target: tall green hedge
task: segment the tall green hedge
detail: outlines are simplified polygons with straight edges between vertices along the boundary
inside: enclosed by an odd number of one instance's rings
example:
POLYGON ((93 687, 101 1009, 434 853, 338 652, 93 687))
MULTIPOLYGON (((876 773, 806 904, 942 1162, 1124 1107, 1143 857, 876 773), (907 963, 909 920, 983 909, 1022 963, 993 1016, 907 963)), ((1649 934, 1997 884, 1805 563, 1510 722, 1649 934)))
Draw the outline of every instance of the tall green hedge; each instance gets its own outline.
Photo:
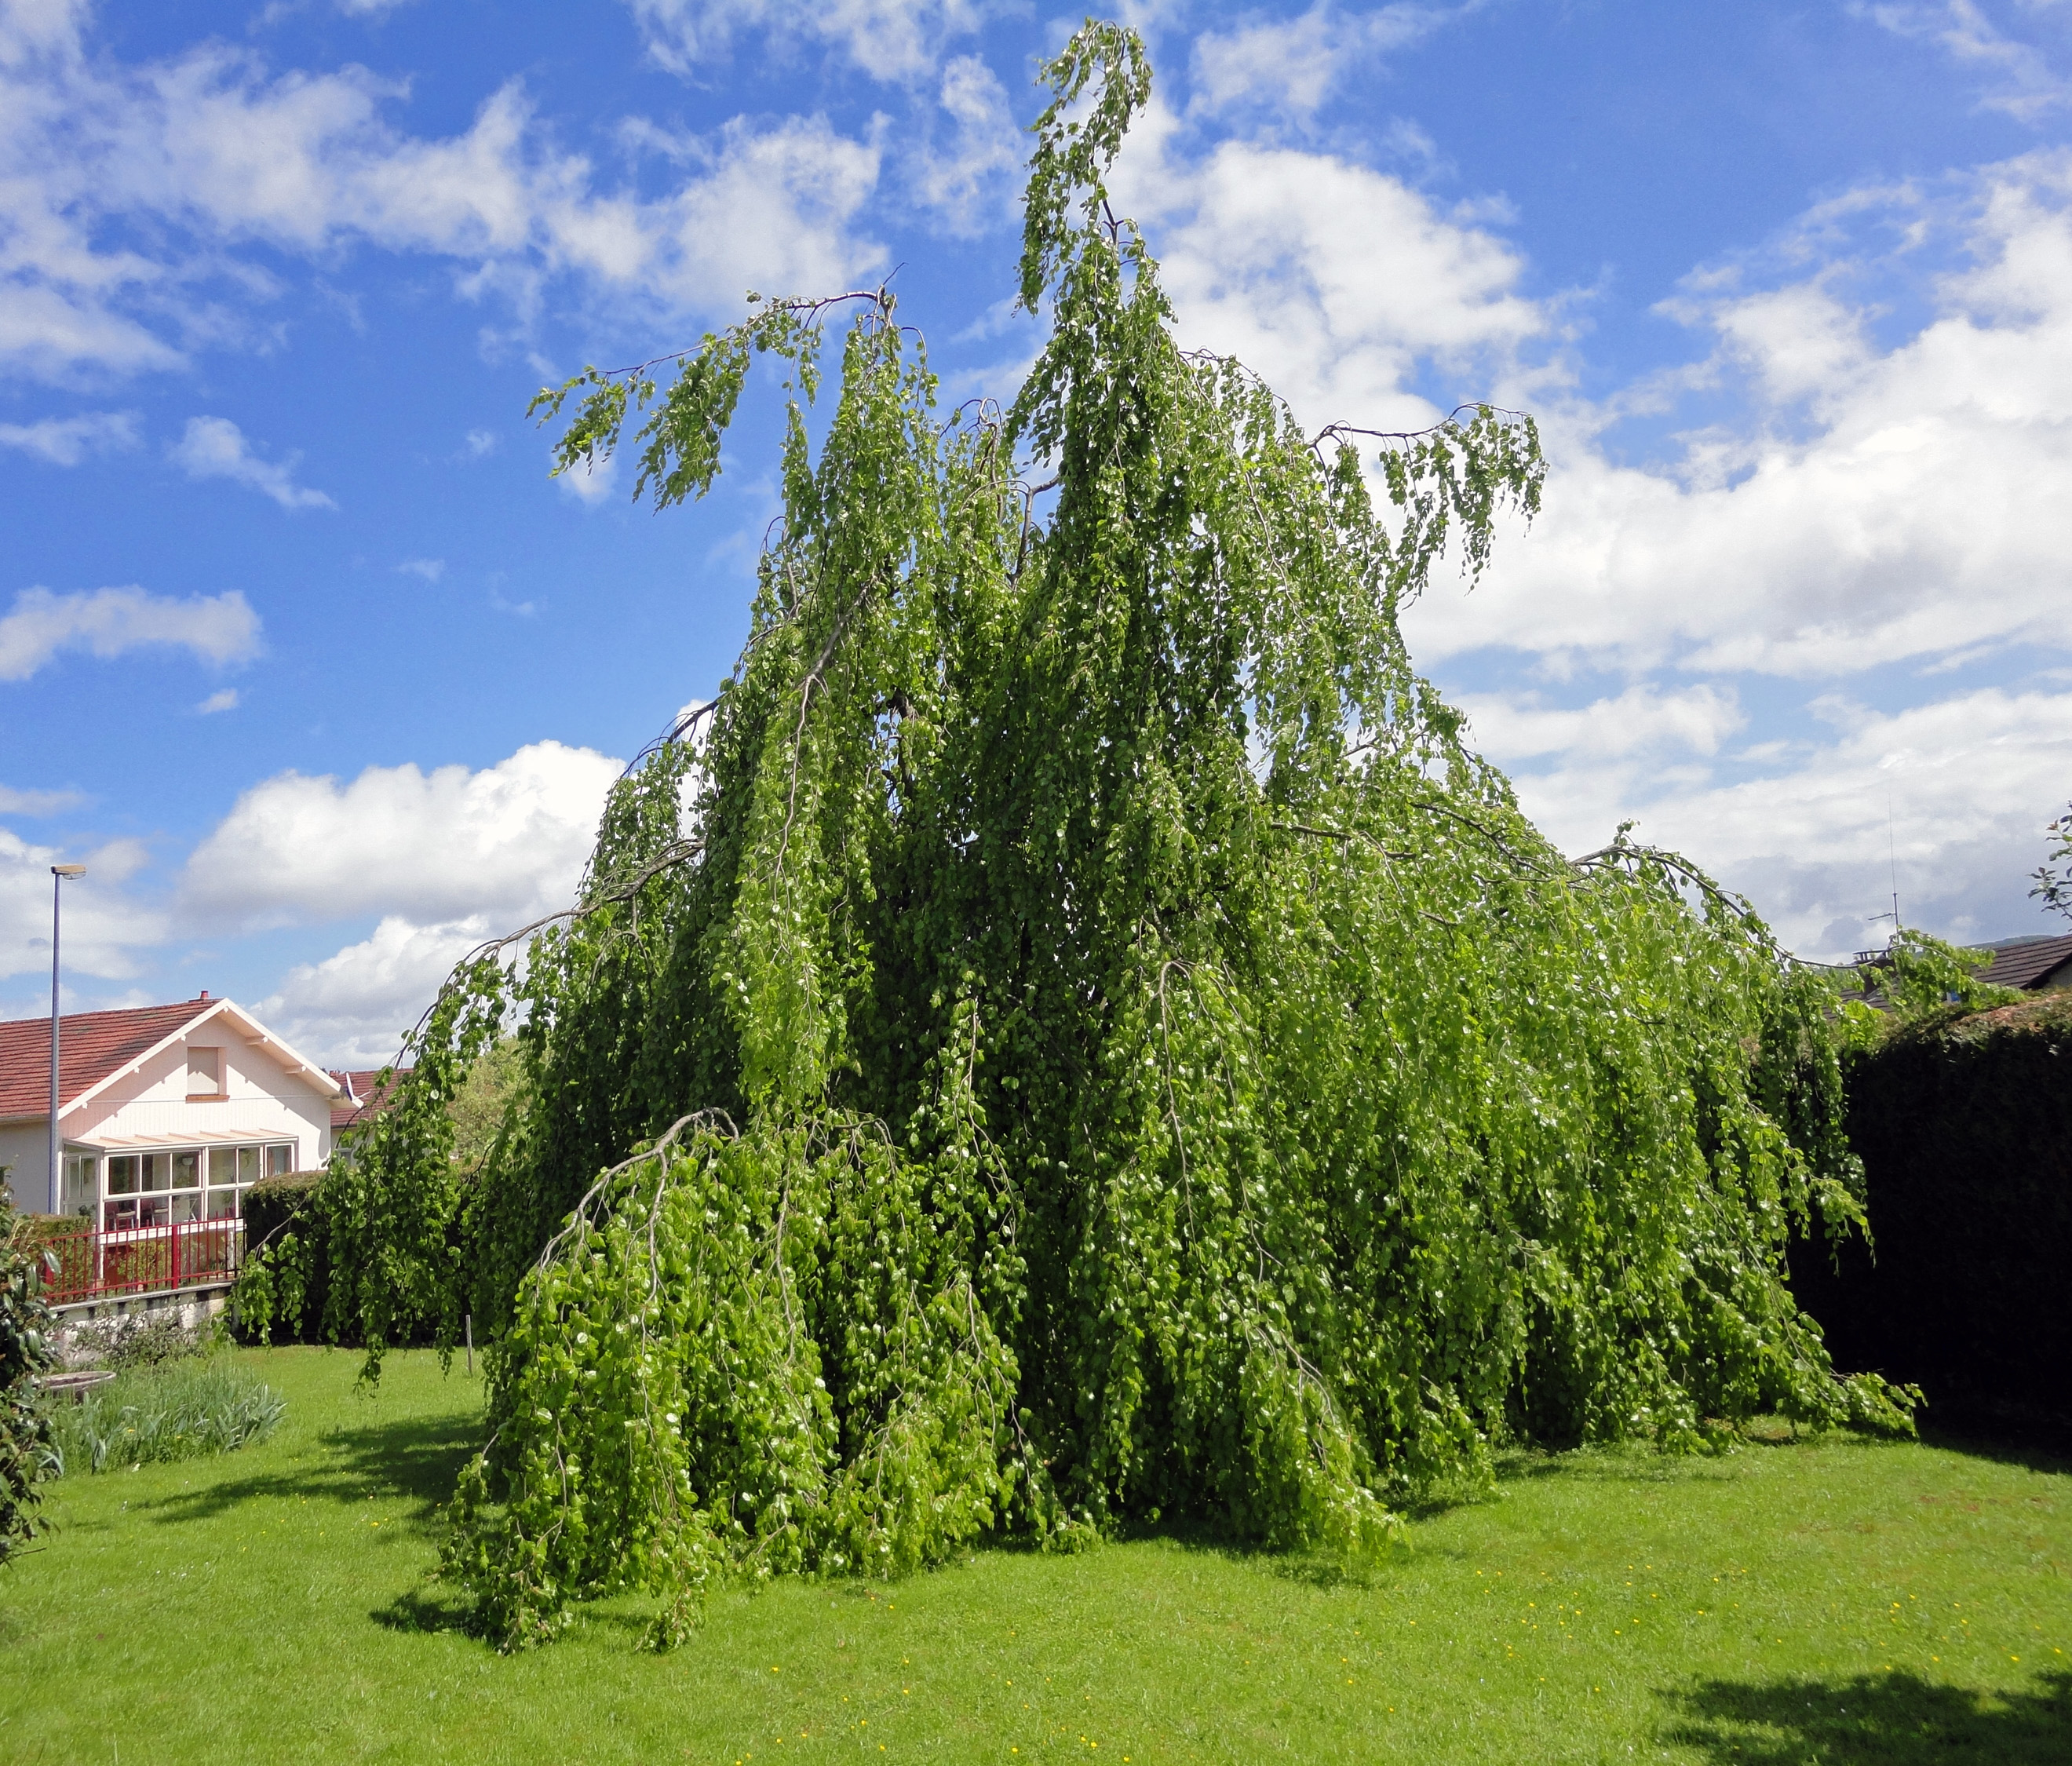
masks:
POLYGON ((2072 996, 2056 995, 1980 1014, 1947 1015, 1901 1029, 1853 1060, 1848 1076, 1851 1139, 1865 1167, 1873 1253, 1852 1241, 1835 1260, 1824 1245, 1797 1244, 1791 1256, 1794 1291, 1823 1326, 1837 1366, 1919 1384, 1927 1394, 1930 1423, 2072 1430, 2072 996))
POLYGON ((43 1529, 38 1486, 47 1472, 48 1421, 35 1390, 35 1377, 52 1365, 54 1347, 51 1318, 41 1295, 41 1256, 32 1233, 18 1232, 10 1202, 0 1195, 0 1566, 3 1566, 43 1529))
POLYGON ((236 1293, 236 1328, 242 1337, 261 1341, 317 1343, 324 1340, 323 1328, 331 1282, 328 1223, 322 1205, 323 1171, 294 1171, 261 1179, 247 1192, 242 1206, 245 1229, 245 1266, 236 1293))

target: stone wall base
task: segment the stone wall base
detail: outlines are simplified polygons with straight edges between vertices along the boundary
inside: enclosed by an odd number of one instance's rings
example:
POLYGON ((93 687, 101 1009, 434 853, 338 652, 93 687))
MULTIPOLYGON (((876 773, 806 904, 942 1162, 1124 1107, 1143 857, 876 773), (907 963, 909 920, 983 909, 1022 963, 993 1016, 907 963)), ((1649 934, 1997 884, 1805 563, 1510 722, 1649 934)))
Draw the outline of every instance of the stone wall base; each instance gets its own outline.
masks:
POLYGON ((128 1319, 142 1319, 176 1315, 182 1328, 191 1329, 210 1322, 226 1311, 231 1285, 225 1283, 211 1286, 118 1297, 106 1297, 51 1307, 60 1348, 69 1347, 72 1334, 82 1326, 100 1326, 128 1319))

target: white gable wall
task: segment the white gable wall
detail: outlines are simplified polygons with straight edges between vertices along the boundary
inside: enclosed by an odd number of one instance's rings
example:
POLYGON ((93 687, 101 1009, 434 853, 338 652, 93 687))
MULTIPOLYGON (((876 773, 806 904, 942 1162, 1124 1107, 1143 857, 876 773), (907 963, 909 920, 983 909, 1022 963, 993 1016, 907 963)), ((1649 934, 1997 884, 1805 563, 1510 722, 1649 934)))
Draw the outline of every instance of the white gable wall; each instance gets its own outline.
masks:
POLYGON ((164 1145, 192 1134, 199 1145, 235 1137, 240 1140, 292 1141, 298 1146, 294 1168, 310 1169, 323 1163, 330 1153, 330 1097, 308 1074, 285 1069, 271 1054, 252 1043, 236 1023, 220 1014, 128 1073, 119 1076, 87 1102, 67 1110, 61 1121, 67 1140, 96 1144, 136 1138, 164 1145), (217 1049, 224 1096, 216 1099, 189 1098, 187 1092, 189 1047, 217 1049))

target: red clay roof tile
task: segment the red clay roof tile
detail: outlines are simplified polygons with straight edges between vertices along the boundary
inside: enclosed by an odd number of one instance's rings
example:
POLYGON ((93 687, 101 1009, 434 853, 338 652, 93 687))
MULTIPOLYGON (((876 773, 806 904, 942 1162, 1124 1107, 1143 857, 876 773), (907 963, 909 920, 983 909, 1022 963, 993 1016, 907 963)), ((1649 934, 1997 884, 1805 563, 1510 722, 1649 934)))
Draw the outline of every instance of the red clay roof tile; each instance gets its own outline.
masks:
MULTIPOLYGON (((61 1108, 210 1010, 216 1002, 204 997, 189 1001, 134 1009, 68 1015, 61 1019, 60 1046, 61 1108)), ((0 1023, 0 1118, 47 1116, 49 1106, 50 1023, 46 1017, 0 1023)))

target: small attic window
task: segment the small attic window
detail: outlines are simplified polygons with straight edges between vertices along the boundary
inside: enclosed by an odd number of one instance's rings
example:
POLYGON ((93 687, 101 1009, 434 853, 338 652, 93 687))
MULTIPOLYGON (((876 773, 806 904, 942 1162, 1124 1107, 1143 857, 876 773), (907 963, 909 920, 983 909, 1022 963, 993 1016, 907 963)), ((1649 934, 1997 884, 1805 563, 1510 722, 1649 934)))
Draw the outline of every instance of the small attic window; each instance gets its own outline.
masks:
POLYGON ((187 1096, 191 1098, 222 1097, 222 1052, 220 1048, 190 1047, 187 1051, 187 1096))

